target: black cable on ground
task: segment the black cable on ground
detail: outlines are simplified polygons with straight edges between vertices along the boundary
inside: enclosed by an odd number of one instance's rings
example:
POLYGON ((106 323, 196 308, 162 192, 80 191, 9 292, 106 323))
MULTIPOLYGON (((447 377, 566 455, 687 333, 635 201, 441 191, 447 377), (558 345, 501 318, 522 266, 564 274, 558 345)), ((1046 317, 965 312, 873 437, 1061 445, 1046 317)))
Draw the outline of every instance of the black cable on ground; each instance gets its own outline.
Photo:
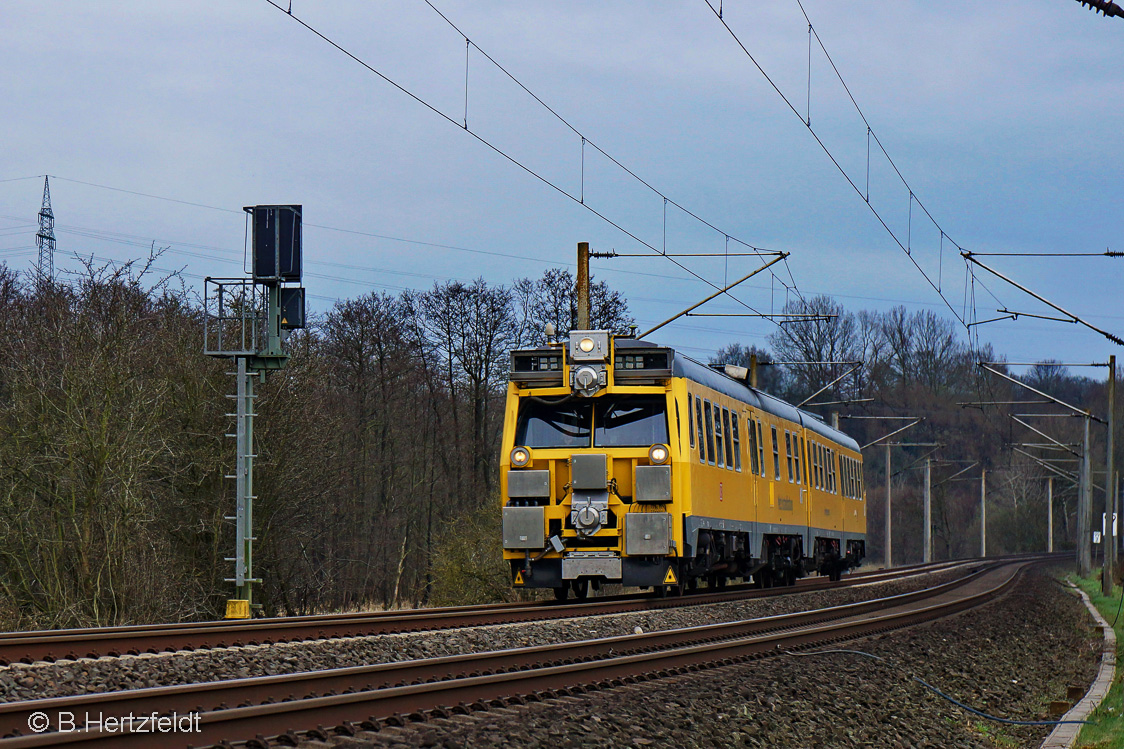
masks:
POLYGON ((1122 586, 1121 598, 1116 615, 1112 623, 1111 628, 1114 630, 1121 613, 1121 609, 1124 608, 1124 586, 1122 586))
POLYGON ((946 700, 969 712, 985 719, 1006 724, 1030 726, 1040 726, 1066 724, 1090 724, 1094 721, 1080 720, 1064 720, 1026 721, 1002 718, 988 714, 964 704, 920 678, 911 674, 883 657, 857 650, 843 649, 832 649, 801 653, 786 651, 786 655, 797 657, 802 657, 832 654, 848 654, 857 655, 872 659, 882 663, 890 668, 904 673, 914 681, 920 684, 946 700))

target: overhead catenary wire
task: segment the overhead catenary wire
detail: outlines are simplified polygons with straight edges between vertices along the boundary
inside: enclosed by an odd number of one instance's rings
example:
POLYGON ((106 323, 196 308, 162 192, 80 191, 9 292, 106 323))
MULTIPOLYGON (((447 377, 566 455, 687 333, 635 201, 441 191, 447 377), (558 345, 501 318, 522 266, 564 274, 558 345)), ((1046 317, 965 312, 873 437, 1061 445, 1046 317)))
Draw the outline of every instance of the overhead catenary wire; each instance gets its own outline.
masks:
MULTIPOLYGON (((274 0, 263 0, 268 4, 347 57, 438 116, 472 136, 475 140, 537 180, 579 205, 604 222, 658 255, 662 255, 659 249, 587 203, 580 202, 579 198, 502 149, 470 128, 462 126, 446 113, 392 79, 295 14, 289 13, 274 0)), ((715 289, 723 288, 673 258, 666 259, 688 274, 715 289)), ((728 297, 739 304, 755 312, 759 310, 726 292, 728 297)), ((783 327, 778 325, 778 329, 787 332, 783 327)))
MULTIPOLYGON (((938 295, 955 318, 963 325, 967 326, 967 319, 958 312, 910 251, 908 243, 901 240, 869 198, 843 167, 835 155, 783 91, 758 61, 738 35, 713 5, 712 0, 704 0, 707 6, 764 78, 802 123, 836 168, 856 193, 863 200, 882 226, 938 295)), ((880 148, 897 175, 909 192, 911 205, 916 200, 914 191, 891 158, 874 131, 819 37, 802 5, 796 0, 812 34, 816 39, 868 130, 868 134, 880 148)), ((917 200, 919 206, 932 222, 953 245, 960 249, 923 204, 917 200)))
MULTIPOLYGON (((584 206, 585 145, 592 148, 662 200, 663 208, 663 250, 666 254, 666 233, 667 205, 669 204, 715 232, 723 236, 728 245, 730 239, 755 252, 761 249, 730 234, 661 191, 592 140, 505 67, 477 44, 471 41, 468 35, 430 0, 423 0, 442 20, 493 65, 525 93, 580 139, 581 149, 581 184, 578 202, 584 206)), ((788 269, 791 287, 803 300, 790 269, 788 269)), ((790 287, 771 270, 769 272, 788 289, 790 287)))
POLYGON ((1124 340, 1114 334, 1092 325, 1081 318, 1002 274, 977 260, 972 252, 961 251, 965 260, 979 266, 993 275, 1022 291, 1055 310, 1067 316, 1070 320, 1098 333, 1114 343, 1124 346, 1124 340))

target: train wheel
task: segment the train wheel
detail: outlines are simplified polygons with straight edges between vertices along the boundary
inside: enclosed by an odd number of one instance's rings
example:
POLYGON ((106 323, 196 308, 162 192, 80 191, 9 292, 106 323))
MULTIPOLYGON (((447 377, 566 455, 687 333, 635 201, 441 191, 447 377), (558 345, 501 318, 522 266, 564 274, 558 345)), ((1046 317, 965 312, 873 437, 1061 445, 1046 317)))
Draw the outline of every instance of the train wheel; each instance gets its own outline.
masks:
POLYGON ((576 580, 571 583, 576 600, 584 600, 588 597, 589 589, 589 580, 576 580))
POLYGON ((666 586, 660 585, 654 585, 653 588, 653 596, 656 598, 663 598, 667 596, 668 590, 666 586))
POLYGON ((567 599, 569 591, 569 586, 565 585, 553 588, 554 595, 556 600, 563 601, 567 599))
POLYGON ((717 578, 716 585, 717 589, 721 590, 726 588, 727 582, 727 578, 723 575, 719 575, 717 578))
POLYGON ((699 581, 697 577, 688 577, 686 581, 686 586, 688 591, 693 592, 698 589, 699 581))
POLYGON ((788 568, 785 572, 785 586, 795 586, 797 578, 796 572, 793 568, 788 568))

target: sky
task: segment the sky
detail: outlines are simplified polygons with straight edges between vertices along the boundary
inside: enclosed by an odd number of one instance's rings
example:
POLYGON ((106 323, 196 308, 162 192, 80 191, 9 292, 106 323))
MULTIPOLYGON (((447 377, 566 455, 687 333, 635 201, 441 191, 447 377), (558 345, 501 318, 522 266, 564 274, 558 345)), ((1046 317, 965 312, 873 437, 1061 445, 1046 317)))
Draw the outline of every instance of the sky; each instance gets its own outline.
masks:
MULTIPOLYGON (((292 17, 263 0, 186 3, 8 1, 0 25, 0 78, 6 106, 0 129, 0 260, 21 271, 31 268, 44 175, 50 175, 60 275, 81 269, 80 256, 121 263, 164 247, 156 268, 179 271, 200 292, 204 276, 242 276, 246 231, 242 205, 297 202, 304 206, 305 282, 313 312, 325 312, 336 300, 481 277, 497 285, 575 264, 576 244, 636 256, 594 260, 591 272, 625 295, 642 331, 763 265, 749 247, 792 254, 699 312, 773 314, 797 296, 832 295, 849 310, 931 310, 957 322, 997 318, 1003 308, 1023 316, 971 328, 1011 361, 1101 362, 1121 348, 1082 326, 1026 316, 1058 314, 982 268, 969 275, 957 247, 980 253, 1097 253, 1124 250, 1119 196, 1124 192, 1124 19, 1103 18, 1071 0, 1026 0, 1020 3, 790 0, 757 3, 696 0, 675 3, 424 0, 292 3, 292 17)), ((1097 327, 1124 337, 1124 313, 1118 304, 1124 258, 979 256, 980 261, 1097 327)), ((765 317, 684 317, 652 337, 703 360, 729 342, 763 346, 778 325, 765 317)))

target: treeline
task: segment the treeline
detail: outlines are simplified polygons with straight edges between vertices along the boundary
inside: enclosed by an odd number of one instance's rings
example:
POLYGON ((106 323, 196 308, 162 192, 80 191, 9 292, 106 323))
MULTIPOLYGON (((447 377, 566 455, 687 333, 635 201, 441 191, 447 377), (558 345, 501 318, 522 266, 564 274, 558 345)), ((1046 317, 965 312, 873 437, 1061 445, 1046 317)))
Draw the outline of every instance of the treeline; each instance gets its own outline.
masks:
MULTIPOLYGON (((887 441, 916 445, 893 446, 890 453, 894 564, 921 561, 923 471, 926 458, 932 460, 933 545, 936 558, 976 556, 980 549, 981 471, 987 470, 988 554, 1047 549, 1047 476, 1053 476, 1055 549, 1072 548, 1075 543, 1076 485, 1061 474, 1078 472, 1075 454, 1062 450, 1025 447, 1021 444, 1049 442, 1010 417, 1027 412, 1061 414, 1058 418, 1019 417, 1080 454, 1083 418, 1065 418, 1070 412, 978 366, 980 362, 998 363, 992 368, 1007 373, 1002 357, 988 345, 973 347, 957 324, 930 311, 910 312, 900 305, 885 312, 849 311, 828 296, 790 303, 785 312, 819 316, 784 324, 768 337, 768 348, 760 349, 733 344, 717 352, 711 361, 749 366, 752 353, 758 355, 759 386, 796 404, 809 400, 805 408, 830 422, 833 411, 841 414, 840 427, 864 446, 919 419, 924 421, 887 441), (1022 453, 1035 455, 1057 471, 1053 471, 1022 453), (769 362, 804 362, 782 365, 769 362)), ((1106 385, 1045 361, 1017 380, 1104 418, 1107 406, 1106 385)), ((886 448, 877 446, 864 450, 869 550, 880 559, 884 545, 886 448)), ((1094 469, 1094 515, 1098 529, 1104 504, 1105 429, 1094 423, 1090 448, 1094 469)))
MULTIPOLYGON (((233 393, 232 362, 202 355, 202 314, 196 297, 175 278, 154 279, 145 267, 87 267, 84 275, 44 288, 0 265, 0 626, 30 628, 214 618, 230 595, 232 532, 233 481, 225 480, 235 456, 228 395, 233 393)), ((488 510, 495 506, 498 446, 510 348, 541 343, 548 321, 563 333, 572 326, 574 277, 563 270, 508 286, 453 282, 399 295, 373 294, 339 303, 286 343, 293 359, 258 388, 255 477, 256 575, 266 581, 256 591, 265 614, 297 614, 356 606, 411 604, 462 597, 462 591, 445 589, 499 554, 488 510), (460 539, 473 535, 486 549, 465 549, 460 539)), ((624 299, 601 282, 592 286, 595 323, 623 333, 632 322, 624 299)), ((485 576, 469 586, 477 596, 501 596, 506 580, 485 576)))
MULTIPOLYGON (((397 295, 372 294, 338 303, 286 343, 293 359, 258 388, 255 462, 256 594, 265 614, 300 614, 341 608, 493 600, 512 595, 499 558, 497 466, 509 350, 544 343, 547 322, 563 336, 576 320, 573 276, 563 270, 505 285, 451 282, 397 295)), ((202 313, 197 297, 175 277, 155 279, 145 267, 90 267, 82 275, 42 288, 0 265, 0 628, 30 628, 214 618, 231 594, 233 528, 224 518, 234 507, 232 425, 233 363, 202 355, 202 313)), ((993 553, 1046 547, 1043 469, 1008 448, 1034 435, 1016 426, 1003 409, 961 404, 1029 399, 1024 392, 976 366, 1000 358, 988 349, 972 350, 954 325, 930 312, 849 312, 828 298, 817 298, 789 310, 819 316, 779 327, 761 351, 732 344, 713 360, 746 365, 752 352, 763 362, 825 362, 761 366, 760 386, 829 419, 833 410, 850 416, 925 417, 895 441, 942 444, 933 474, 937 557, 973 556, 978 548, 979 469, 989 469, 989 550, 993 553)), ((920 467, 929 447, 894 447, 891 452, 895 563, 920 560, 920 467)), ((1104 386, 1051 366, 1032 371, 1026 381, 1073 404, 1104 413, 1104 386)), ((874 447, 866 451, 869 546, 876 557, 882 547, 885 453, 874 447)), ((593 325, 625 333, 632 322, 623 296, 598 282, 593 287, 593 325)), ((1057 540, 1073 543, 1074 491, 1060 477, 1055 487, 1057 540)), ((910 422, 845 418, 840 425, 863 445, 910 422)), ((1080 442, 1081 419, 1052 419, 1043 428, 1064 443, 1080 442)), ((1094 455, 1103 463, 1103 429, 1095 429, 1094 455)))

